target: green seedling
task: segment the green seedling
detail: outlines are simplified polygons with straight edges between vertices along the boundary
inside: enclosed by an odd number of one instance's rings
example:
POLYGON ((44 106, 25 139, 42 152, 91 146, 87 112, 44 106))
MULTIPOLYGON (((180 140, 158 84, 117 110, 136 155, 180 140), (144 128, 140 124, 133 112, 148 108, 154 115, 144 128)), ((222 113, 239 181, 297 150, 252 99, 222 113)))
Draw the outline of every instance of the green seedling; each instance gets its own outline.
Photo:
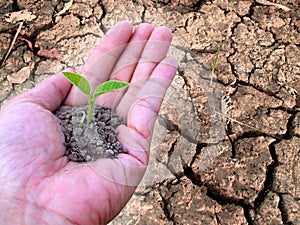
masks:
POLYGON ((221 51, 222 45, 222 39, 219 43, 215 59, 213 65, 212 69, 211 84, 212 86, 212 83, 214 75, 218 60, 220 51, 221 51))
POLYGON ((91 121, 93 111, 95 102, 97 97, 105 93, 127 87, 130 84, 126 82, 122 82, 113 80, 105 82, 101 84, 97 87, 92 95, 91 91, 91 87, 87 79, 82 76, 79 74, 74 73, 70 72, 62 72, 65 77, 75 86, 84 93, 87 97, 89 107, 88 112, 87 119, 87 123, 88 125, 91 121))
POLYGON ((115 10, 115 2, 116 1, 112 0, 113 11, 114 19, 114 23, 117 24, 118 22, 118 18, 116 14, 114 8, 115 10))

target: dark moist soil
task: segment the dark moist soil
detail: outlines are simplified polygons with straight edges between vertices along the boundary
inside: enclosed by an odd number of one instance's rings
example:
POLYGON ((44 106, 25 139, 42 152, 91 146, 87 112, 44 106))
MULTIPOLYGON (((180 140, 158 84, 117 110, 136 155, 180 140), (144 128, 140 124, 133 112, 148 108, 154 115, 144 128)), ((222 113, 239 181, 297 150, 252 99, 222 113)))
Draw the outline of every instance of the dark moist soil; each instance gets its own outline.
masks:
POLYGON ((117 139, 116 129, 120 124, 124 124, 123 120, 115 114, 114 114, 110 108, 103 106, 95 106, 92 118, 92 120, 88 126, 86 122, 88 106, 78 106, 72 107, 66 106, 62 106, 54 113, 59 120, 63 132, 65 136, 66 148, 65 154, 71 161, 80 162, 87 162, 94 161, 101 158, 116 158, 119 153, 125 153, 126 151, 122 148, 120 143, 117 139))

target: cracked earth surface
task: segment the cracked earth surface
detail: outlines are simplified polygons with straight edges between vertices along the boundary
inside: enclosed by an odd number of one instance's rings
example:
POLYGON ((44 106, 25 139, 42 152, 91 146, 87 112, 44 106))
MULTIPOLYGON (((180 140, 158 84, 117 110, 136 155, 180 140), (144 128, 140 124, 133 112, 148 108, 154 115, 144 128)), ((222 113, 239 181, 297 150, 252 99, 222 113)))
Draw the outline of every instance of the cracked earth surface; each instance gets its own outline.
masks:
POLYGON ((0 2, 1 15, 0 26, 0 59, 4 58, 18 26, 4 21, 3 14, 20 10, 27 9, 38 17, 34 21, 26 22, 19 35, 34 43, 32 52, 25 41, 17 41, 9 57, 0 69, 0 107, 9 99, 33 87, 52 74, 70 66, 79 70, 98 40, 116 21, 127 20, 136 25, 142 22, 148 22, 156 26, 165 25, 171 29, 174 36, 170 53, 180 61, 178 72, 172 85, 169 89, 155 126, 149 167, 143 181, 125 208, 110 224, 279 224, 300 224, 300 97, 300 2, 296 0, 276 0, 272 1, 258 0, 233 1, 229 0, 201 1, 190 0, 158 1, 121 1, 75 0, 69 10, 58 16, 54 15, 62 10, 68 1, 41 1, 9 0, 0 2), (221 39, 223 44, 214 78, 211 82, 211 69, 221 39), (59 54, 51 58, 40 53, 55 48, 59 54))

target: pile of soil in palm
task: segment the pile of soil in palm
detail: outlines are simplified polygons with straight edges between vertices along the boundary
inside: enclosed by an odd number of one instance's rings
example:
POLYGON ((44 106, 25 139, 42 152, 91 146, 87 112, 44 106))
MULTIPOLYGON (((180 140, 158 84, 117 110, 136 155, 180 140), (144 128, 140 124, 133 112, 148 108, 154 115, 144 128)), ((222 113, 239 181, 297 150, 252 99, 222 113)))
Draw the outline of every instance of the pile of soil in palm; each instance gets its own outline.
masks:
POLYGON ((115 114, 114 114, 110 108, 103 106, 95 106, 93 113, 92 120, 88 126, 86 122, 88 106, 78 106, 72 107, 66 106, 62 106, 54 113, 59 120, 63 132, 65 136, 66 151, 65 154, 71 161, 84 162, 94 161, 101 158, 116 158, 119 153, 125 153, 126 151, 122 148, 120 143, 117 138, 116 129, 120 124, 124 124, 123 120, 115 114))

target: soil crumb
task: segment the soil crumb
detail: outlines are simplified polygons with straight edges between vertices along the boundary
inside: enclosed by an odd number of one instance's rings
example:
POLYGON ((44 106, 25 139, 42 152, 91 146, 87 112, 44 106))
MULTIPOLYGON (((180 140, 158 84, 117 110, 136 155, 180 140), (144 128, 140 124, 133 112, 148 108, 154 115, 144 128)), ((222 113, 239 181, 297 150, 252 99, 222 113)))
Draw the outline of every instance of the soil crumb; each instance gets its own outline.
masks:
POLYGON ((66 150, 65 154, 71 161, 80 162, 87 162, 94 161, 101 158, 116 158, 118 154, 127 152, 121 147, 121 143, 117 139, 116 129, 120 124, 124 124, 124 121, 117 115, 113 113, 111 109, 105 106, 95 106, 91 122, 88 126, 86 122, 87 117, 88 105, 84 106, 78 106, 72 107, 66 106, 62 106, 54 113, 58 119, 65 137, 66 150))

